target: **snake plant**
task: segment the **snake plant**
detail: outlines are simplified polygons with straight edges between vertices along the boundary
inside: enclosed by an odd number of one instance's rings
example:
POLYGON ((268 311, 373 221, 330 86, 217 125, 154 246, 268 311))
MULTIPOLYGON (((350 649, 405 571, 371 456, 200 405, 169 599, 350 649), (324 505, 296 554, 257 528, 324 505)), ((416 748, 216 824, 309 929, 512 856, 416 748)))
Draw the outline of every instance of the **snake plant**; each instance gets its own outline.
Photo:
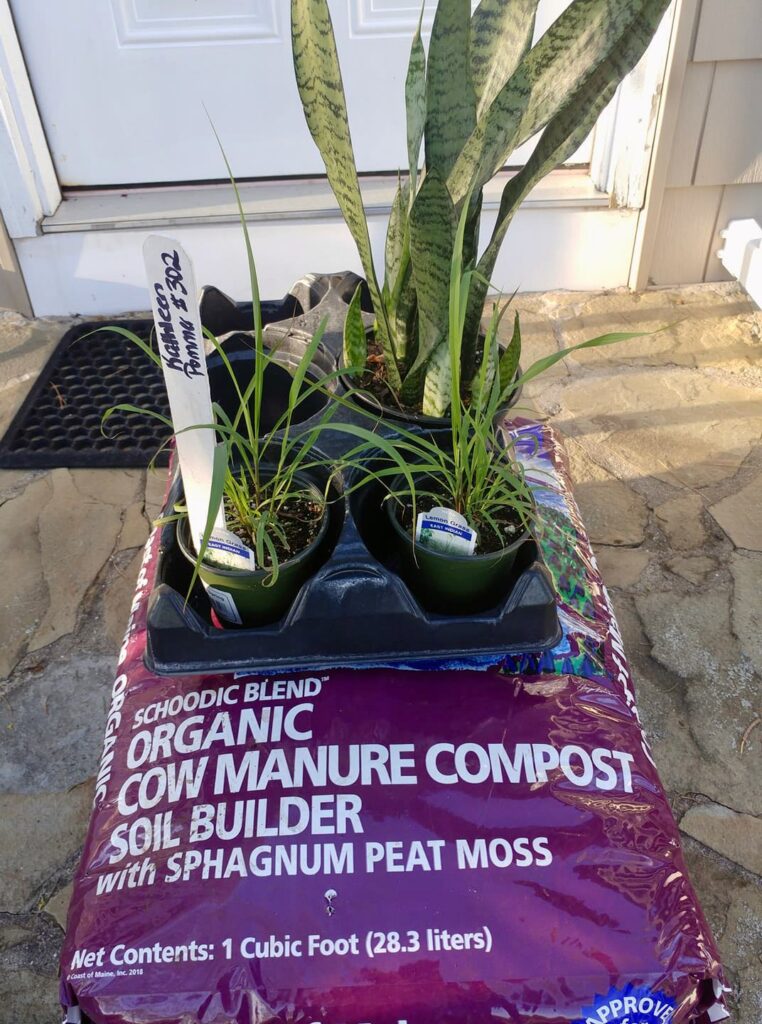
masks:
MULTIPOLYGON (((292 47, 297 84, 308 126, 325 164, 328 179, 357 247, 373 305, 376 341, 382 350, 386 383, 402 405, 443 416, 451 404, 450 345, 448 341, 448 292, 455 234, 465 204, 468 211, 463 250, 465 263, 472 270, 459 351, 462 393, 469 394, 479 367, 478 336, 483 307, 502 241, 522 200, 544 175, 570 157, 585 139, 620 82, 642 56, 670 0, 575 0, 532 46, 538 0, 482 0, 472 15, 470 0, 438 0, 427 56, 423 47, 420 20, 413 39, 405 84, 408 166, 396 192, 388 224, 382 283, 376 272, 355 163, 345 98, 328 0, 291 0, 292 47), (480 254, 479 239, 482 189, 504 166, 515 149, 542 130, 539 141, 523 168, 509 179, 503 189, 495 228, 480 254)), ((366 365, 367 337, 353 325, 345 334, 345 362, 353 366, 366 365)), ((515 347, 508 346, 504 359, 515 361, 515 347)))

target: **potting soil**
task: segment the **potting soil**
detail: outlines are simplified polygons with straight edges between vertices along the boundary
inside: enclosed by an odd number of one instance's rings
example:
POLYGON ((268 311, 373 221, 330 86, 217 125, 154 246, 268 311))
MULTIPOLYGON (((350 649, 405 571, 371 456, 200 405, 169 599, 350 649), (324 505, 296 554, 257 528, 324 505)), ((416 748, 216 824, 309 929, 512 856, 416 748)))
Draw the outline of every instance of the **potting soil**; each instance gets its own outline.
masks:
POLYGON ((153 586, 158 537, 154 532, 147 545, 111 701, 91 823, 74 889, 61 968, 61 998, 70 1020, 88 1019, 98 1024, 222 1024, 273 1021, 333 1024, 480 1024, 500 1020, 514 1024, 708 1024, 725 1018, 722 967, 686 870, 676 828, 643 732, 619 630, 575 505, 561 451, 551 431, 538 427, 538 451, 531 467, 543 509, 542 551, 555 579, 565 636, 551 652, 513 656, 485 671, 346 670, 264 677, 248 674, 167 678, 152 675, 144 665, 146 605, 153 586))

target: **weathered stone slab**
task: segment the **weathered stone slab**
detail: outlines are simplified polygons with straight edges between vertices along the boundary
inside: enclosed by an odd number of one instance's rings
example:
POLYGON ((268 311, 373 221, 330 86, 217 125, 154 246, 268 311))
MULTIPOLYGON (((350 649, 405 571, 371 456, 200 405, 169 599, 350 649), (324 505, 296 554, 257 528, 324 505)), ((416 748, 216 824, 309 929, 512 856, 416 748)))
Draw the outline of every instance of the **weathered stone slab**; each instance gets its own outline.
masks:
POLYGON ((2 755, 0 759, 0 794, 29 794, 66 790, 95 774, 103 745, 103 733, 115 670, 116 653, 115 649, 107 655, 98 657, 91 654, 72 655, 47 662, 42 661, 16 678, 14 688, 0 700, 0 735, 2 739, 2 755))
POLYGON ((600 370, 572 380, 560 388, 555 388, 549 400, 561 406, 553 422, 564 434, 586 438, 592 444, 606 445, 609 453, 622 459, 631 478, 655 476, 675 485, 696 488, 719 482, 734 475, 762 434, 762 390, 722 378, 715 378, 691 369, 675 367, 668 372, 634 369, 600 370))
POLYGON ((616 588, 627 588, 635 585, 648 565, 650 560, 648 551, 644 548, 633 548, 602 546, 597 546, 595 550, 596 560, 606 586, 616 588))
POLYGON ((687 491, 658 506, 655 510, 656 520, 666 535, 672 549, 678 551, 689 551, 700 550, 706 541, 706 533, 702 520, 704 506, 700 496, 694 492, 687 491))
POLYGON ((762 819, 748 814, 741 814, 716 803, 703 803, 690 808, 682 818, 680 825, 681 830, 712 849, 750 871, 762 875, 762 819))
POLYGON ((69 883, 61 889, 57 891, 54 895, 43 907, 44 911, 52 917, 64 932, 66 929, 66 923, 69 906, 73 892, 73 883, 69 883))
POLYGON ((756 551, 762 551, 762 475, 758 475, 751 482, 734 494, 727 496, 710 507, 709 511, 736 547, 756 551))
POLYGON ((699 585, 705 581, 708 574, 717 570, 717 563, 711 558, 701 555, 694 556, 678 556, 668 560, 666 565, 670 572, 695 585, 699 585))
POLYGON ((582 351, 569 358, 570 365, 578 362, 580 367, 602 365, 679 365, 692 367, 731 366, 735 367, 762 366, 759 343, 762 333, 762 314, 736 282, 632 292, 625 289, 582 295, 577 302, 559 311, 559 323, 564 347, 610 331, 637 332, 653 332, 666 327, 658 333, 600 348, 582 351))
POLYGON ((58 997, 58 982, 53 972, 42 974, 24 969, 17 969, 11 973, 0 970, 0 1003, 4 1020, 9 1023, 28 1021, 51 1023, 58 1021, 61 1015, 58 997))
POLYGON ((153 470, 147 470, 146 475, 144 493, 144 514, 150 527, 160 514, 163 508, 164 499, 167 487, 168 469, 158 468, 153 470))
POLYGON ((139 479, 135 493, 135 500, 124 508, 122 528, 118 540, 118 546, 120 550, 128 550, 134 548, 143 547, 147 539, 149 531, 149 525, 144 509, 144 497, 145 487, 143 481, 139 479))
POLYGON ((0 435, 5 432, 9 424, 59 340, 74 320, 70 318, 45 318, 30 320, 13 311, 0 311, 0 365, 2 369, 0 376, 0 435))
POLYGON ((728 1006, 732 1015, 732 1024, 758 1024, 762 1018, 762 885, 733 863, 720 857, 689 837, 685 837, 683 845, 690 875, 701 897, 703 908, 718 944, 721 958, 732 990, 728 995, 728 1006))
POLYGON ((122 470, 107 471, 56 469, 32 480, 27 487, 0 507, 0 560, 7 578, 15 580, 8 599, 0 611, 0 634, 5 641, 0 647, 0 676, 8 674, 24 651, 35 652, 74 630, 81 603, 114 549, 120 536, 125 509, 142 500, 142 472, 122 470))
POLYGON ((638 545, 643 542, 648 513, 645 501, 625 484, 593 461, 578 444, 571 440, 565 444, 575 488, 575 496, 592 543, 610 545, 638 545))
POLYGON ((104 635, 114 651, 118 650, 123 640, 135 589, 136 582, 143 555, 142 547, 136 550, 125 562, 122 555, 103 597, 102 615, 104 635))
MULTIPOLYGON (((755 781, 762 772, 762 745, 756 736, 741 751, 742 739, 759 706, 759 681, 730 629, 730 592, 716 586, 700 593, 681 594, 668 590, 634 596, 636 606, 651 648, 651 656, 673 681, 668 692, 659 696, 658 707, 649 719, 664 740, 658 746, 657 764, 670 775, 670 787, 683 792, 697 792, 738 811, 751 814, 762 814, 762 791, 755 781)), ((652 673, 647 664, 633 651, 638 669, 636 680, 641 700, 645 689, 638 681, 642 673, 652 673)))
MULTIPOLYGON (((757 673, 762 677, 762 554, 743 551, 733 552, 730 566, 734 582, 732 612, 733 631, 740 642, 744 653, 752 662, 757 673)), ((762 700, 758 711, 762 714, 762 700)))
POLYGON ((29 908, 38 889, 80 849, 90 814, 94 787, 89 782, 62 793, 29 795, 15 794, 0 795, 0 860, 4 864, 0 877, 0 913, 17 913, 29 908))

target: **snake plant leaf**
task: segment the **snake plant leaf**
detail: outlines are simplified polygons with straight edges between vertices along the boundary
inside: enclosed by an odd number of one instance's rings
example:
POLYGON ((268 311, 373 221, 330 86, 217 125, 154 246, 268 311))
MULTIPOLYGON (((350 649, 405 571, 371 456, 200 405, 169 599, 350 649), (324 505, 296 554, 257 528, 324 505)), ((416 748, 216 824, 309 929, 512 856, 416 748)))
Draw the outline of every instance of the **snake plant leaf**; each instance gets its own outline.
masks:
POLYGON ((518 65, 516 71, 497 94, 489 108, 481 115, 474 131, 465 144, 448 178, 448 187, 456 207, 470 190, 479 189, 503 167, 514 149, 544 126, 562 109, 569 109, 568 100, 601 68, 623 67, 617 81, 634 65, 627 60, 634 44, 639 45, 642 39, 650 40, 670 0, 574 0, 518 65))
POLYGON ((389 291, 390 296, 394 295, 397 280, 403 258, 403 254, 407 241, 406 237, 410 187, 409 183, 400 181, 395 194, 388 223, 385 248, 385 286, 389 291))
POLYGON ((343 360, 345 367, 358 369, 365 366, 367 359, 367 338, 361 310, 361 285, 358 285, 348 306, 343 329, 343 360))
POLYGON ((514 325, 511 340, 500 356, 499 363, 500 395, 504 396, 512 387, 519 364, 521 352, 521 334, 519 314, 517 310, 514 315, 514 325))
POLYGON ((411 372, 420 368, 447 334, 449 319, 449 302, 450 274, 455 232, 455 213, 450 196, 442 178, 436 171, 429 171, 425 177, 411 208, 409 222, 412 276, 418 307, 419 330, 418 351, 411 372))
POLYGON ((436 348, 428 360, 425 376, 422 406, 422 412, 426 415, 437 417, 445 416, 451 403, 451 356, 449 343, 445 338, 436 348))
POLYGON ((463 345, 475 342, 487 292, 487 282, 492 276, 501 244, 518 207, 537 182, 556 166, 564 162, 578 149, 613 96, 619 83, 641 58, 667 5, 669 0, 646 0, 636 29, 569 95, 546 127, 536 147, 522 170, 509 181, 504 188, 493 233, 477 265, 478 274, 473 278, 463 345))
POLYGON ((519 144, 532 136, 550 120, 564 103, 567 96, 578 88, 605 62, 617 63, 632 46, 633 41, 650 40, 670 0, 575 0, 550 27, 528 54, 524 62, 531 81, 531 93, 520 129, 519 144))
POLYGON ((454 163, 446 183, 457 208, 467 194, 478 192, 504 164, 507 158, 516 146, 522 121, 531 92, 531 84, 526 67, 522 63, 479 119, 472 133, 465 142, 454 163))
POLYGON ((417 28, 413 38, 405 83, 405 93, 407 136, 408 160, 410 180, 410 197, 415 196, 420 151, 426 119, 426 57, 421 35, 421 31, 424 8, 422 4, 417 28))
POLYGON ((376 276, 366 218, 359 185, 348 120, 345 97, 332 24, 327 0, 291 0, 291 21, 293 57, 297 84, 307 124, 324 162, 329 182, 357 247, 376 315, 378 336, 384 350, 388 377, 392 386, 399 386, 399 376, 391 344, 389 323, 376 276))
POLYGON ((476 126, 476 97, 471 76, 470 39, 470 0, 439 0, 433 24, 430 42, 426 86, 425 152, 427 172, 435 171, 445 180, 449 174, 463 146, 476 126))
POLYGON ((477 100, 477 112, 479 116, 487 109, 513 73, 531 45, 539 0, 481 0, 471 19, 471 58, 472 74, 477 100))
POLYGON ((417 300, 410 261, 408 258, 406 268, 399 274, 394 302, 394 336, 397 346, 396 350, 398 359, 403 365, 410 365, 414 360, 417 353, 417 300))

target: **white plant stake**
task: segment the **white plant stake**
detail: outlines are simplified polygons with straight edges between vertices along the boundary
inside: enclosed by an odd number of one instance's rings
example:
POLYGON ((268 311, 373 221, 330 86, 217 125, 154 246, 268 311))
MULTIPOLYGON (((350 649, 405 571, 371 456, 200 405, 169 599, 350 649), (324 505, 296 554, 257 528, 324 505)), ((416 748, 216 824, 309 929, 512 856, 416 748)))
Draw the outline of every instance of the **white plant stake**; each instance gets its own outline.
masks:
MULTIPOLYGON (((212 429, 185 429, 193 426, 213 423, 213 415, 193 266, 188 256, 176 241, 152 234, 145 241, 143 249, 155 324, 158 351, 161 358, 186 500, 193 544, 197 550, 207 522, 211 487, 215 435, 212 429)), ((225 526, 224 511, 220 506, 214 525, 222 530, 225 526)))

